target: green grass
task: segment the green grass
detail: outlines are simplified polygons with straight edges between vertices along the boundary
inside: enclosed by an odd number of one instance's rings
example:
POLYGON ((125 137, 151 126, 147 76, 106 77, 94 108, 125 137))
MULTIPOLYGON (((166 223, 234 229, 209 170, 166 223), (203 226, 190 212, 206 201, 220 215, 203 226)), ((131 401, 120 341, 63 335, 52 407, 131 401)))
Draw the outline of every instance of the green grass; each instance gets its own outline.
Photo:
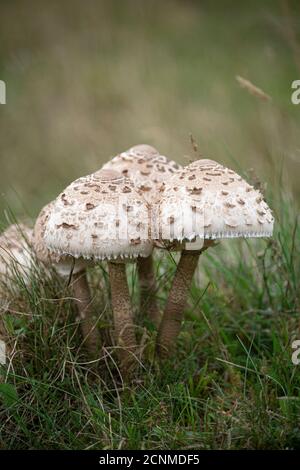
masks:
MULTIPOLYGON (((128 268, 128 279, 144 353, 139 370, 132 383, 125 385, 120 381, 114 349, 109 346, 102 351, 97 371, 91 369, 82 346, 80 331, 68 286, 54 275, 50 280, 39 265, 28 289, 17 276, 18 296, 12 291, 10 302, 1 306, 2 327, 11 350, 11 361, 1 370, 0 391, 0 448, 19 449, 129 449, 133 448, 156 449, 269 449, 300 448, 300 367, 292 364, 292 341, 300 338, 299 294, 300 256, 299 186, 300 106, 291 105, 291 82, 300 77, 289 37, 299 42, 298 2, 293 2, 219 2, 217 7, 208 2, 170 0, 141 2, 137 0, 74 2, 71 12, 68 1, 38 2, 28 0, 23 6, 18 2, 2 2, 0 9, 0 79, 7 83, 7 105, 0 107, 0 222, 3 229, 16 214, 17 220, 31 219, 73 179, 96 170, 111 156, 137 143, 145 142, 157 146, 161 152, 183 164, 188 162, 191 149, 189 134, 193 134, 202 153, 231 167, 254 182, 258 175, 276 219, 274 238, 270 240, 226 241, 202 255, 185 313, 185 319, 174 356, 159 367, 154 360, 155 330, 146 327, 145 312, 138 312, 138 286, 134 267, 128 268), (272 96, 272 103, 262 102, 241 89, 234 78, 237 74, 249 79, 272 96), (281 8, 288 3, 293 17, 290 25, 281 8)), ((111 316, 106 268, 105 264, 89 271, 95 310, 99 315, 99 326, 107 345, 110 339, 111 316)), ((156 252, 158 300, 163 309, 178 258, 162 252, 156 252)))
MULTIPOLYGON (((5 383, 0 384, 1 405, 0 448, 69 449, 186 449, 190 448, 209 449, 273 449, 300 448, 299 415, 300 409, 298 368, 291 363, 292 340, 299 338, 299 228, 289 202, 281 195, 275 235, 273 240, 225 241, 202 256, 185 314, 185 319, 174 356, 160 367, 153 359, 155 332, 147 329, 144 322, 140 321, 138 330, 144 349, 139 371, 129 384, 120 381, 115 353, 111 346, 104 347, 96 370, 90 368, 81 345, 81 338, 68 287, 58 278, 47 280, 39 267, 32 279, 32 286, 28 289, 17 280, 21 294, 12 300, 4 315, 5 328, 13 351, 11 363, 0 371, 5 383)), ((90 281, 95 295, 94 306, 100 317, 99 327, 107 341, 111 317, 109 305, 109 291, 104 266, 90 271, 90 281)), ((163 307, 176 264, 168 253, 161 252, 157 258, 158 274, 160 279, 158 297, 163 307)), ((138 293, 135 270, 132 266, 128 272, 134 306, 138 293)))

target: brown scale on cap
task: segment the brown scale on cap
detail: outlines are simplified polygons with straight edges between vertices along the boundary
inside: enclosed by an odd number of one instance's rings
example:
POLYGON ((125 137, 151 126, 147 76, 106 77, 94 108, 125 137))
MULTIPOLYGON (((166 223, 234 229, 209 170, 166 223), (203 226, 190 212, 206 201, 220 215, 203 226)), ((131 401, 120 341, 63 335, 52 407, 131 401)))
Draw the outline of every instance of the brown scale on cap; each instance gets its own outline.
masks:
POLYGON ((188 188, 189 193, 193 195, 197 195, 201 194, 201 193, 203 189, 202 187, 194 187, 192 188, 188 188))
POLYGON ((266 212, 262 210, 257 209, 257 211, 258 215, 262 216, 266 215, 266 212))
POLYGON ((86 210, 91 210, 95 208, 96 206, 94 204, 90 203, 86 203, 86 210))
POLYGON ((137 239, 131 239, 130 242, 131 245, 137 245, 141 244, 141 239, 139 238, 135 238, 137 239))
POLYGON ((222 173, 220 172, 213 172, 215 173, 211 172, 206 172, 206 175, 209 176, 222 176, 222 173))
POLYGON ((238 201, 237 202, 241 205, 245 205, 245 201, 241 198, 240 198, 236 200, 238 201))
POLYGON ((232 203, 228 202, 225 202, 224 205, 225 207, 232 208, 236 207, 236 205, 232 203))

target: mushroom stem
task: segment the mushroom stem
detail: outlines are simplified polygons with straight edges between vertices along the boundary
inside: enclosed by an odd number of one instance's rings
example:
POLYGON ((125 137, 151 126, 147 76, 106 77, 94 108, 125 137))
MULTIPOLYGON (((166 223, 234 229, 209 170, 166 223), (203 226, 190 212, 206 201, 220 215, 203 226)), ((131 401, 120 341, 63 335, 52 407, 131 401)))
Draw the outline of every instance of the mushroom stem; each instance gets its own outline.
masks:
POLYGON ((157 341, 157 349, 159 357, 164 358, 168 357, 171 353, 175 345, 176 340, 181 328, 181 324, 189 290, 192 282, 193 276, 197 266, 201 251, 189 251, 183 250, 177 268, 171 287, 161 323, 159 329, 157 341))
POLYGON ((119 348, 120 365, 121 373, 125 376, 134 369, 135 361, 134 355, 137 348, 130 297, 126 275, 126 268, 125 264, 121 263, 108 262, 110 282, 111 292, 111 298, 114 321, 114 330, 116 343, 119 348))
POLYGON ((160 318, 159 310, 156 299, 156 285, 154 267, 153 258, 151 254, 150 256, 146 257, 139 257, 137 261, 138 273, 140 288, 140 292, 141 310, 146 313, 151 322, 157 327, 159 326, 160 318))
POLYGON ((73 273, 72 278, 72 285, 75 301, 80 317, 82 331, 84 343, 91 358, 95 359, 99 353, 101 341, 100 340, 100 334, 97 328, 97 321, 94 316, 91 306, 91 297, 89 285, 87 280, 86 269, 77 273, 73 273))
POLYGON ((180 331, 185 307, 189 290, 191 285, 194 273, 196 269, 201 251, 189 251, 183 250, 172 283, 167 302, 159 329, 157 341, 157 349, 159 357, 164 358, 168 357, 174 348, 177 337, 180 331))

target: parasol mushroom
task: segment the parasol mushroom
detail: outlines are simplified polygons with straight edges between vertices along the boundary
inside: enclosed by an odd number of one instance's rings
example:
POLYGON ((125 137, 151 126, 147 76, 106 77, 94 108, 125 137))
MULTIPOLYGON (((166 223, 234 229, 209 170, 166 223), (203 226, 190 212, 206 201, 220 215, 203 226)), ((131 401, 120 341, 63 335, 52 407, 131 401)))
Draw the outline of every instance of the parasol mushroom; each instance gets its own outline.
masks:
POLYGON ((125 263, 134 260, 139 256, 149 256, 152 250, 152 243, 148 238, 148 207, 144 200, 137 192, 132 181, 115 171, 111 170, 101 170, 96 173, 80 178, 69 185, 64 191, 54 202, 50 215, 45 225, 44 240, 48 249, 60 256, 70 255, 76 259, 99 260, 107 260, 108 262, 116 343, 119 349, 121 364, 121 369, 124 375, 135 365, 136 339, 126 275, 125 263))
POLYGON ((168 242, 175 242, 177 249, 181 250, 181 257, 174 277, 157 338, 157 348, 160 356, 165 357, 169 355, 173 348, 180 329, 187 296, 198 261, 200 254, 217 240, 229 238, 264 237, 272 236, 274 220, 270 209, 264 200, 263 195, 232 170, 212 160, 206 159, 201 159, 190 164, 169 179, 161 190, 161 196, 159 202, 159 227, 161 240, 168 242))

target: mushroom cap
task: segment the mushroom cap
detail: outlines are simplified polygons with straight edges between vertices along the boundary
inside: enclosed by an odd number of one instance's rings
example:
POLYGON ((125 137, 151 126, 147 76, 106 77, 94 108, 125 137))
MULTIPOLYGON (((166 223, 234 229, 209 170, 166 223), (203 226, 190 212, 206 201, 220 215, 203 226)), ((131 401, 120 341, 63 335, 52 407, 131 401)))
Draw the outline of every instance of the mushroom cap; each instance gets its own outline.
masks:
POLYGON ((0 236, 0 281, 6 284, 12 285, 16 274, 21 276, 27 285, 29 285, 30 279, 30 273, 33 263, 33 256, 30 244, 32 234, 32 230, 23 223, 10 225, 0 236))
POLYGON ((233 171, 212 160, 202 159, 194 162, 187 166, 167 180, 162 189, 159 204, 159 232, 162 240, 193 240, 197 237, 201 239, 214 239, 244 237, 272 237, 274 219, 270 209, 264 200, 262 194, 233 171))
POLYGON ((86 261, 80 258, 75 260, 73 257, 66 255, 60 255, 57 253, 51 252, 47 247, 44 240, 44 236, 46 225, 54 205, 54 201, 52 201, 43 208, 36 220, 32 237, 32 245, 37 259, 47 266, 51 266, 62 276, 69 276, 71 271, 75 274, 81 271, 86 267, 87 263, 86 261))
POLYGON ((49 216, 46 222, 43 236, 46 245, 49 250, 60 255, 69 255, 80 258, 96 260, 101 259, 116 260, 149 256, 152 250, 152 242, 149 238, 149 211, 147 203, 137 192, 132 181, 113 170, 101 170, 96 173, 80 178, 69 185, 57 198, 53 203, 49 216))
POLYGON ((146 144, 142 144, 132 147, 126 151, 119 154, 103 165, 102 169, 109 169, 116 170, 132 180, 136 187, 149 204, 156 201, 158 196, 158 192, 163 182, 172 175, 182 168, 179 164, 172 160, 167 159, 167 157, 160 155, 158 151, 152 146, 146 144))

